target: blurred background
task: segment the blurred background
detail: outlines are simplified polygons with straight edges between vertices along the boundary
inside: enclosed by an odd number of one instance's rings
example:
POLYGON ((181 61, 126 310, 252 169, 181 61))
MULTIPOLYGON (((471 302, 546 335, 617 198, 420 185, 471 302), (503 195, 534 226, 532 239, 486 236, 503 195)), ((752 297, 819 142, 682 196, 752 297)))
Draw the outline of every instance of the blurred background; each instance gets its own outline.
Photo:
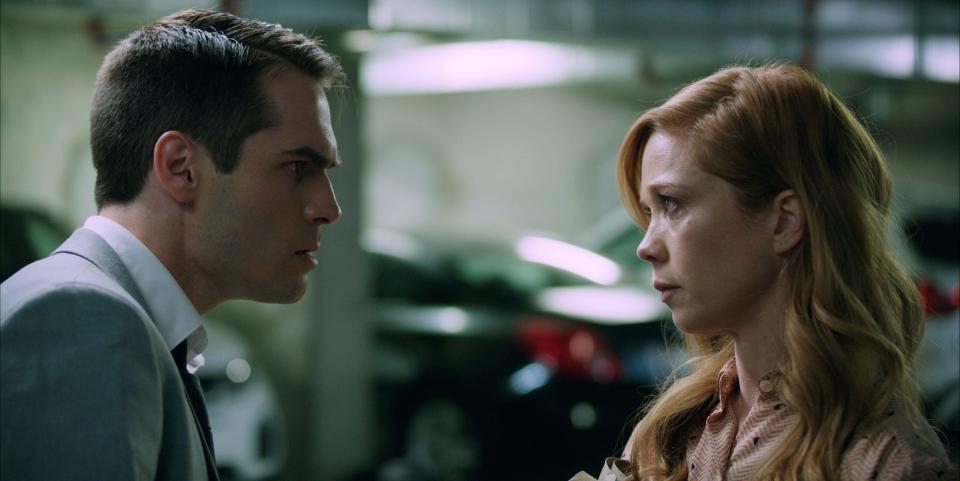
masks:
POLYGON ((663 341, 676 335, 656 293, 650 291, 650 271, 633 256, 641 236, 619 206, 613 167, 619 142, 636 116, 688 83, 725 65, 779 59, 807 65, 863 118, 886 152, 897 190, 894 248, 917 282, 927 307, 928 325, 920 356, 925 407, 958 462, 960 422, 960 342, 958 228, 960 169, 960 6, 948 0, 256 0, 234 1, 130 0, 3 0, 0 21, 0 159, 3 279, 29 260, 47 254, 94 210, 88 117, 95 71, 113 44, 138 26, 183 7, 219 8, 319 35, 344 64, 351 85, 333 94, 334 124, 344 162, 332 175, 345 217, 327 232, 306 300, 290 307, 231 301, 206 315, 210 340, 202 375, 223 479, 368 481, 565 480, 581 469, 596 473, 605 457, 619 454, 640 405, 684 354, 663 341))

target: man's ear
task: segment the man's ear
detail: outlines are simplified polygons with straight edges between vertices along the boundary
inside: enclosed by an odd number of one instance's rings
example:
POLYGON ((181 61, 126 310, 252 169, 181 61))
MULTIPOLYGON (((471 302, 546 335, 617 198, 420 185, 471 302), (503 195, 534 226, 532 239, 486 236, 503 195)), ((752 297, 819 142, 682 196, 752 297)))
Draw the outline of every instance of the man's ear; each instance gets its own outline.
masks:
POLYGON ((785 190, 777 195, 773 202, 774 215, 776 220, 773 233, 774 251, 779 255, 785 254, 795 248, 805 235, 805 212, 798 196, 793 190, 785 190))
POLYGON ((162 134, 155 143, 153 155, 153 169, 162 188, 174 199, 180 203, 189 203, 193 201, 196 195, 197 187, 196 177, 199 159, 201 153, 196 144, 189 139, 184 133, 176 131, 167 131, 162 134))

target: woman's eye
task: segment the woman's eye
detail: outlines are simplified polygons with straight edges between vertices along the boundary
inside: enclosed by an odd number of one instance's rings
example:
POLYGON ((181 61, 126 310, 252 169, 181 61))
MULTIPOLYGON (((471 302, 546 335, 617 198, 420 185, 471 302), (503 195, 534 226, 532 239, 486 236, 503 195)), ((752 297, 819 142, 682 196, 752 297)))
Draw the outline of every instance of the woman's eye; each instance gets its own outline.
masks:
POLYGON ((674 211, 679 207, 679 203, 676 199, 666 196, 661 196, 661 201, 665 212, 670 213, 674 211))
POLYGON ((655 212, 669 215, 674 213, 681 206, 679 200, 674 198, 662 195, 656 195, 657 202, 654 202, 653 208, 647 205, 642 205, 641 209, 644 216, 650 218, 655 212))

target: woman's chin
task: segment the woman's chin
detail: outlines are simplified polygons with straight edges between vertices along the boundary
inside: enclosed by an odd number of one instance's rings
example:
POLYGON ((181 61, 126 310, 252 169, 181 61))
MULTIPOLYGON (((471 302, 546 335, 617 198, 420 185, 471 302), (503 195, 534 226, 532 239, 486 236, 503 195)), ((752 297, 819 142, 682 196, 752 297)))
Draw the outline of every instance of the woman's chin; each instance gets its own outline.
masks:
POLYGON ((673 316, 673 320, 675 327, 681 331, 686 334, 699 334, 696 324, 689 322, 689 320, 674 314, 673 316))
POLYGON ((724 332, 724 329, 720 328, 717 323, 713 321, 682 314, 674 311, 672 318, 675 325, 679 330, 686 334, 703 336, 714 335, 724 332))

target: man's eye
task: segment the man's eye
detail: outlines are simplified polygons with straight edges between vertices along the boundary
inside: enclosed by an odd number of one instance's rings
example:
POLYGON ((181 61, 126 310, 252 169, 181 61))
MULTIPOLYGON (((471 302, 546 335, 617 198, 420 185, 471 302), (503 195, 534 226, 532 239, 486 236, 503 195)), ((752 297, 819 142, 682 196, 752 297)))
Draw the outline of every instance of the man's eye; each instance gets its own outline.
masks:
POLYGON ((294 174, 294 175, 297 180, 301 180, 309 174, 310 166, 310 162, 300 161, 295 161, 287 164, 286 166, 289 171, 294 174))

